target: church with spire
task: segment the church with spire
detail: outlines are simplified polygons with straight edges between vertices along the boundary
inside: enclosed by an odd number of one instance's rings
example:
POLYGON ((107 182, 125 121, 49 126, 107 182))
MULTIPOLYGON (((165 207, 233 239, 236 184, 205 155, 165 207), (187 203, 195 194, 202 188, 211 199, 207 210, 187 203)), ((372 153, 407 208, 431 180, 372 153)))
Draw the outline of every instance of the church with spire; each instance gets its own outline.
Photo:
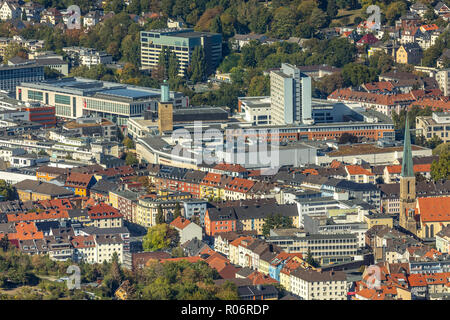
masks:
POLYGON ((438 232, 443 228, 450 225, 450 196, 446 195, 429 197, 417 197, 416 192, 416 179, 413 164, 411 140, 409 124, 406 116, 403 154, 402 163, 402 167, 400 179, 400 210, 399 223, 401 227, 409 231, 422 239, 432 241, 438 232))
POLYGON ((413 169, 413 163, 410 130, 407 115, 406 118, 404 140, 404 145, 402 163, 402 167, 400 179, 400 210, 399 223, 401 227, 417 235, 418 224, 415 213, 416 203, 416 178, 413 169))

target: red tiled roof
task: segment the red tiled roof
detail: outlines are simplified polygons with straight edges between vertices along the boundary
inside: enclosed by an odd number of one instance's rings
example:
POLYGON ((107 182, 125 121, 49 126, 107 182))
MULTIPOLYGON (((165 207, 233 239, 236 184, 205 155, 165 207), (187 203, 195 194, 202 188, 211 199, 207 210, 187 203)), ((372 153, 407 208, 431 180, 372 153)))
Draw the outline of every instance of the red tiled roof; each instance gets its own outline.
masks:
POLYGON ((67 179, 65 186, 72 187, 87 187, 93 176, 92 174, 87 174, 75 172, 71 172, 67 179))
POLYGON ((20 222, 15 225, 16 231, 16 233, 8 235, 9 239, 26 240, 39 239, 43 239, 44 237, 43 233, 42 231, 38 231, 34 222, 20 222))
POLYGON ((417 204, 418 212, 420 215, 420 219, 424 222, 429 222, 450 221, 450 196, 445 196, 443 197, 433 197, 417 198, 417 204))
POLYGON ((241 178, 234 178, 231 182, 225 185, 224 189, 237 192, 245 193, 249 192, 252 187, 253 187, 255 183, 254 181, 241 178))
POLYGON ((248 170, 241 166, 242 165, 237 164, 219 163, 214 168, 214 169, 223 171, 234 172, 247 172, 248 170))
POLYGON ((120 218, 124 216, 118 211, 118 210, 111 206, 105 203, 101 203, 94 206, 89 209, 89 213, 90 219, 103 219, 120 218))
POLYGON ((37 212, 19 213, 11 214, 7 214, 8 222, 20 222, 37 220, 41 220, 64 219, 68 219, 69 217, 67 210, 45 210, 47 211, 37 212))
POLYGON ((84 248, 95 247, 94 236, 90 235, 91 236, 74 236, 72 240, 71 241, 74 248, 84 248))
POLYGON ((180 230, 182 230, 186 227, 191 223, 191 221, 183 217, 179 216, 170 223, 170 225, 180 230))
POLYGON ((350 175, 364 175, 373 176, 374 174, 368 170, 358 165, 347 165, 345 168, 350 175))

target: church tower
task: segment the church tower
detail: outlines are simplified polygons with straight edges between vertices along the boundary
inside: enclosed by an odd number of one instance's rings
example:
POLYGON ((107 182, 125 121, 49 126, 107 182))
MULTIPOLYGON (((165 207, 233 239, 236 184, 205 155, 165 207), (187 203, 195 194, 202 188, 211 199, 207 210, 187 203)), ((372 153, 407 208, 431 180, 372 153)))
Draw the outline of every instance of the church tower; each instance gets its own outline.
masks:
POLYGON ((412 151, 410 133, 408 120, 408 116, 406 115, 403 156, 402 161, 402 168, 400 180, 400 213, 399 220, 400 226, 415 234, 417 233, 417 224, 414 215, 415 215, 416 199, 416 180, 413 169, 412 151))

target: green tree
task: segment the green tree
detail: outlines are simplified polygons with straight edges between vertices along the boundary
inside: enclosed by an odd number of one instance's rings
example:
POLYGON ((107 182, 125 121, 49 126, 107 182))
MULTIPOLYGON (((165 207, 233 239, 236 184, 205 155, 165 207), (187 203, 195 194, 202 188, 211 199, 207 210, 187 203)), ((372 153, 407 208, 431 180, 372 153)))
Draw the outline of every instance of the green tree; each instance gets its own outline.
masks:
POLYGON ((145 251, 155 251, 163 249, 169 249, 177 247, 179 242, 179 236, 177 231, 172 227, 166 224, 158 224, 149 228, 147 233, 143 239, 143 247, 145 251))
POLYGON ((135 149, 135 144, 133 140, 128 137, 125 137, 122 142, 122 144, 124 144, 127 148, 128 149, 135 149))
POLYGON ((450 179, 450 152, 446 151, 445 151, 440 154, 439 159, 438 161, 433 161, 432 165, 431 166, 431 178, 435 181, 443 180, 447 180, 450 179))
POLYGON ((311 250, 312 249, 308 248, 306 260, 306 262, 310 265, 314 267, 319 267, 320 265, 313 257, 311 251, 311 250))
POLYGON ((212 20, 210 26, 210 32, 215 33, 222 33, 222 23, 220 17, 220 15, 216 15, 212 20))
POLYGON ((335 0, 328 0, 327 7, 327 13, 329 17, 333 19, 334 18, 337 16, 338 10, 335 0))
POLYGON ((140 162, 139 161, 136 157, 136 156, 131 153, 127 153, 125 160, 126 165, 136 165, 140 162))
POLYGON ((377 73, 375 68, 368 67, 362 64, 358 63, 350 63, 345 65, 342 71, 342 76, 344 80, 344 86, 358 86, 364 83, 375 81, 377 76, 377 73))
POLYGON ((165 223, 165 219, 161 205, 158 205, 157 209, 156 224, 163 224, 165 223))
POLYGON ((205 80, 206 80, 207 74, 207 68, 205 54, 204 50, 202 46, 196 46, 193 51, 192 56, 192 58, 190 68, 190 78, 194 83, 201 82, 205 80))
POLYGON ((181 206, 179 202, 177 202, 175 206, 174 211, 173 218, 176 219, 176 218, 181 216, 181 206))
POLYGON ((4 234, 4 235, 0 240, 0 247, 4 252, 8 251, 10 242, 9 244, 8 234, 4 234))
POLYGON ((270 234, 270 230, 272 229, 283 228, 292 228, 293 226, 291 217, 283 216, 279 213, 274 215, 273 214, 269 215, 265 220, 264 218, 264 222, 262 230, 264 236, 268 236, 270 234))

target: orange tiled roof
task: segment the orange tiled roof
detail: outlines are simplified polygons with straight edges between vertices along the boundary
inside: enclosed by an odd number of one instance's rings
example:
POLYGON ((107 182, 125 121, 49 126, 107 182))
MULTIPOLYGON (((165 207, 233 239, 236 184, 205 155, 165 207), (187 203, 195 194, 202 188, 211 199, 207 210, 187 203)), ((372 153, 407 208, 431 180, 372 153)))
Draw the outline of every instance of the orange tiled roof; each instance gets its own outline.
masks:
POLYGON ((427 106, 431 107, 433 111, 435 111, 439 108, 446 112, 450 111, 450 101, 443 98, 444 99, 437 99, 425 98, 420 100, 415 101, 410 104, 409 109, 411 109, 413 105, 414 106, 427 107, 427 106))
POLYGON ((424 222, 450 221, 450 196, 446 196, 442 197, 433 197, 417 198, 417 204, 418 212, 420 215, 420 219, 424 222))
POLYGON ((243 241, 247 240, 249 241, 253 239, 252 237, 248 236, 247 237, 243 236, 244 237, 240 237, 234 240, 229 244, 232 245, 236 247, 238 247, 241 243, 243 241))
POLYGON ((170 225, 180 230, 182 230, 186 227, 191 223, 191 221, 183 217, 179 216, 170 223, 170 225))
POLYGON ((348 165, 345 167, 349 174, 352 175, 364 175, 373 176, 374 174, 368 170, 358 165, 348 165))
POLYGON ((316 169, 311 168, 303 170, 302 174, 303 173, 304 174, 319 175, 319 173, 316 169))
POLYGON ((91 236, 74 236, 72 240, 71 241, 74 248, 84 248, 95 247, 94 236, 90 235, 91 236))
POLYGON ((12 214, 7 214, 8 222, 20 222, 37 220, 41 220, 64 219, 68 219, 69 217, 67 210, 45 210, 47 211, 37 212, 18 213, 12 214))
POLYGON ((255 181, 245 179, 241 178, 234 178, 231 182, 225 185, 224 189, 237 192, 245 193, 249 192, 252 187, 254 186, 255 182, 255 181))
POLYGON ((201 184, 203 185, 210 186, 217 186, 217 185, 221 180, 222 175, 220 174, 219 174, 208 172, 206 176, 203 179, 201 184))
POLYGON ((236 172, 247 172, 247 169, 238 164, 218 163, 214 168, 214 169, 223 171, 236 172))
MULTIPOLYGON (((413 166, 413 171, 416 172, 431 172, 431 164, 418 164, 413 166)), ((400 174, 401 172, 401 165, 388 165, 386 167, 389 174, 400 174)))
POLYGON ((34 222, 20 222, 15 225, 16 230, 16 234, 10 234, 7 236, 11 239, 24 240, 41 239, 45 238, 42 231, 38 231, 36 226, 34 222))

